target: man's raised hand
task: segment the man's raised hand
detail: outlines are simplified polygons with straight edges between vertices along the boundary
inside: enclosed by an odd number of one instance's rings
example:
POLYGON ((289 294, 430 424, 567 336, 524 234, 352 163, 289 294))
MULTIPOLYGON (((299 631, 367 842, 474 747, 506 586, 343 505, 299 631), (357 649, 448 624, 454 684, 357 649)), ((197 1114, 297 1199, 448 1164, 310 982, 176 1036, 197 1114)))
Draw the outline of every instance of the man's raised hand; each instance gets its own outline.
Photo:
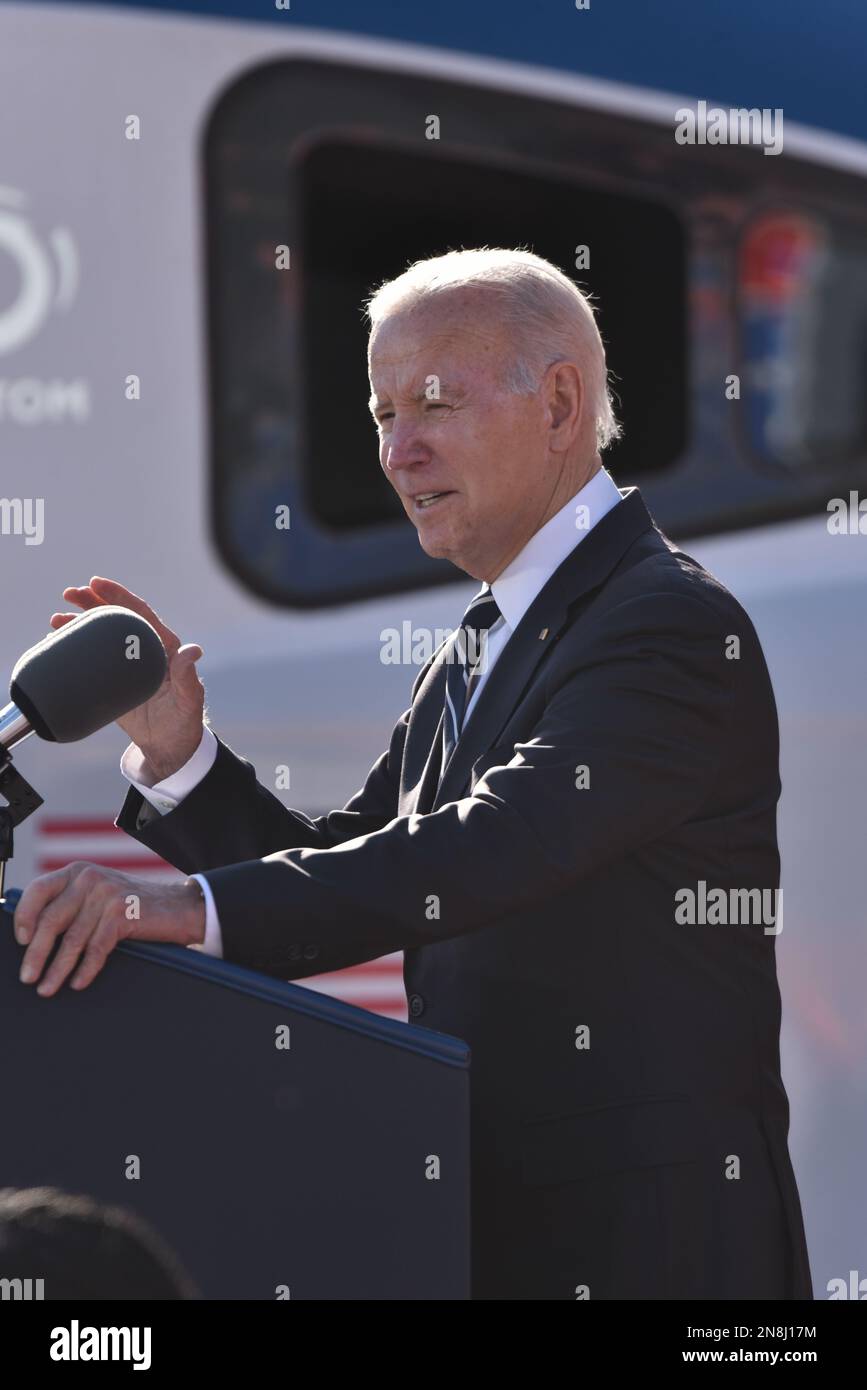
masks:
MULTIPOLYGON (((179 636, 161 620, 147 602, 116 581, 95 575, 87 586, 64 588, 63 598, 85 611, 104 605, 116 605, 128 608, 146 619, 156 630, 166 651, 167 673, 162 685, 152 698, 124 715, 117 723, 144 755, 156 780, 161 780, 185 764, 197 749, 201 740, 205 692, 195 664, 203 654, 202 648, 193 642, 182 645, 179 636)), ((50 626, 56 630, 78 618, 80 613, 58 613, 51 615, 50 626)))

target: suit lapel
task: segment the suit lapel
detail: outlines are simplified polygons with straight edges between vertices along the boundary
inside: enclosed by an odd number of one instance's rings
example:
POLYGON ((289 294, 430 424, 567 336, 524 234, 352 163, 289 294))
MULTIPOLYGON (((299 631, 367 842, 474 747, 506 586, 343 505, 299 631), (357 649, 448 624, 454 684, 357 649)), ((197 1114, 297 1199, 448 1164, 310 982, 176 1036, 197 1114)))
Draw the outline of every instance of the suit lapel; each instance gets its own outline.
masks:
POLYGON ((444 657, 448 643, 439 649, 421 682, 410 714, 403 760, 399 814, 424 813, 460 796, 469 780, 473 763, 496 742, 535 670, 568 621, 570 609, 580 597, 602 584, 634 541, 654 524, 636 487, 623 491, 623 501, 608 512, 567 556, 531 604, 487 678, 452 755, 441 784, 437 787, 440 765, 446 667, 444 657))

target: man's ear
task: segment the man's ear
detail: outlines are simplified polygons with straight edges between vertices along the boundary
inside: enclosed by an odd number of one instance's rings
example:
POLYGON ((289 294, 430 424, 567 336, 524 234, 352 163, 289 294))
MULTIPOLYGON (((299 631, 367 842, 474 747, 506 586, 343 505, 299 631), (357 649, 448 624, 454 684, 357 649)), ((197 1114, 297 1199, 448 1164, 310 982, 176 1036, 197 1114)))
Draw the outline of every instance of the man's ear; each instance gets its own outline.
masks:
POLYGON ((549 422, 549 443, 559 451, 565 450, 577 439, 583 417, 585 394, 581 372, 574 362, 565 361, 551 364, 543 380, 543 386, 549 422))

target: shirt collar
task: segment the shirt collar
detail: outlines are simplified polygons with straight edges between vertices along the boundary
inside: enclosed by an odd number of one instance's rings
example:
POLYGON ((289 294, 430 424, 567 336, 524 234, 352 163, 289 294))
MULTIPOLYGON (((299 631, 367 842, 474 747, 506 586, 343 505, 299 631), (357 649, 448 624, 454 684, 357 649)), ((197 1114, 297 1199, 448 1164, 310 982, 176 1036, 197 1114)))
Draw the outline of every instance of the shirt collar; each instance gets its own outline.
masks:
POLYGON ((514 630, 533 601, 555 571, 598 521, 622 499, 622 495, 608 472, 602 467, 571 499, 532 536, 525 546, 489 587, 508 627, 514 630), (578 507, 587 509, 579 514, 578 507))

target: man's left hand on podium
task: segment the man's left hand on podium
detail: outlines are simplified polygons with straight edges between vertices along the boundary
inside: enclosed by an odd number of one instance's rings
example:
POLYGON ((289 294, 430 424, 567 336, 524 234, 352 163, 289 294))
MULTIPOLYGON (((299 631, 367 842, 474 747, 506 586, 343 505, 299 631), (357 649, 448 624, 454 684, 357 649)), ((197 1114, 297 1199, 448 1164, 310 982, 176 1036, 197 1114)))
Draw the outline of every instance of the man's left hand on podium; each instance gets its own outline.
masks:
POLYGON ((36 989, 41 996, 54 995, 74 969, 70 987, 81 990, 92 982, 117 944, 128 939, 163 942, 189 946, 202 943, 205 933, 205 905, 196 883, 156 883, 98 865, 76 862, 33 880, 20 897, 13 922, 17 941, 27 945, 20 973, 21 982, 34 985, 46 971, 36 989), (46 965, 57 942, 59 947, 47 970, 46 965))

